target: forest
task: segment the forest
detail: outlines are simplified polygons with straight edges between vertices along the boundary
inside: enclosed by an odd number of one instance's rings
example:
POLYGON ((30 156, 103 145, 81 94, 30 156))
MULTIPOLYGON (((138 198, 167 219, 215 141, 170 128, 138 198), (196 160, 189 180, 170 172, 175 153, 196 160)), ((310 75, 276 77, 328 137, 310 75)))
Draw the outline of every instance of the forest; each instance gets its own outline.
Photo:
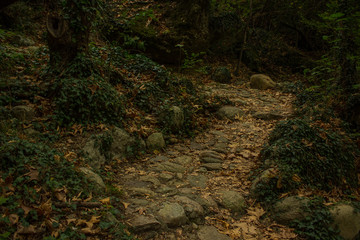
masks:
POLYGON ((357 0, 68 0, 0 0, 0 239, 72 239, 239 240, 273 239, 290 240, 360 240, 360 4, 357 0))

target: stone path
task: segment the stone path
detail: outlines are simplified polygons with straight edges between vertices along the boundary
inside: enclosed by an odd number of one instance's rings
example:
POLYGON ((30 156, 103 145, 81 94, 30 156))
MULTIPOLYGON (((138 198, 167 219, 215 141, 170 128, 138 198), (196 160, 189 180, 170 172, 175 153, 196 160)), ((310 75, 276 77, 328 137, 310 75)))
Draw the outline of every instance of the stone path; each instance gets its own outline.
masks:
POLYGON ((139 239, 188 239, 212 240, 241 239, 274 239, 281 234, 281 239, 293 239, 294 235, 291 230, 277 224, 266 218, 261 218, 265 212, 248 193, 252 183, 250 177, 259 164, 257 159, 262 146, 266 141, 268 135, 278 120, 290 117, 292 113, 291 104, 293 96, 276 91, 263 91, 251 89, 245 86, 239 86, 210 84, 204 89, 208 94, 228 97, 235 105, 236 109, 232 108, 223 109, 222 120, 216 120, 211 129, 191 140, 168 146, 165 152, 147 159, 123 170, 119 182, 127 194, 125 219, 138 235, 139 239))

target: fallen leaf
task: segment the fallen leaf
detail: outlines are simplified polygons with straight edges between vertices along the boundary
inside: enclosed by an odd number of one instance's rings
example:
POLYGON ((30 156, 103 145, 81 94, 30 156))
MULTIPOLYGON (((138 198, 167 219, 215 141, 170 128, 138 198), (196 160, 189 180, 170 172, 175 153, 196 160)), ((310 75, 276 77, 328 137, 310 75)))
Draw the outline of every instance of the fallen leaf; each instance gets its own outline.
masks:
POLYGON ((123 205, 126 210, 127 208, 130 204, 131 203, 122 202, 123 205))
POLYGON ((11 224, 15 225, 14 224, 18 223, 19 217, 18 215, 14 214, 10 214, 9 216, 9 220, 11 223, 11 224))
POLYGON ((99 200, 101 203, 106 204, 110 204, 110 197, 109 197, 99 200))

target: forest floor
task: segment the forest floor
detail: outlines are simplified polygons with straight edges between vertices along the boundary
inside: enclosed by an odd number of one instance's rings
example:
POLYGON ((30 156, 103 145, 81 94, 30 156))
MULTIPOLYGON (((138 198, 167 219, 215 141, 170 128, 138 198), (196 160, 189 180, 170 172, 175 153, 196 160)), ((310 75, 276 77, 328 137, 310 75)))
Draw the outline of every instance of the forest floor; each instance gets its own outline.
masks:
POLYGON ((136 231, 147 230, 137 235, 141 239, 198 239, 207 240, 214 239, 214 228, 204 228, 204 226, 214 226, 221 234, 215 239, 227 239, 226 234, 232 239, 293 239, 298 238, 292 229, 278 224, 268 218, 266 212, 250 195, 253 173, 260 167, 259 156, 262 146, 266 143, 268 135, 275 126, 278 120, 264 120, 256 118, 256 113, 261 113, 265 115, 269 113, 276 114, 284 119, 292 115, 292 102, 295 96, 272 90, 262 91, 249 88, 246 84, 240 85, 217 84, 212 82, 205 85, 203 89, 208 94, 227 97, 245 114, 237 115, 234 120, 214 120, 209 129, 194 138, 168 146, 164 152, 144 159, 118 171, 116 178, 126 194, 125 203, 125 219, 136 231), (163 231, 157 230, 158 224, 155 218, 161 212, 165 205, 178 202, 185 207, 185 212, 194 219, 184 222, 176 212, 168 213, 174 217, 164 221, 174 221, 174 227, 163 231), (244 196, 247 208, 242 214, 234 214, 221 204, 221 194, 227 191, 235 191, 244 196), (212 156, 220 161, 209 165, 203 161, 204 156, 212 156))

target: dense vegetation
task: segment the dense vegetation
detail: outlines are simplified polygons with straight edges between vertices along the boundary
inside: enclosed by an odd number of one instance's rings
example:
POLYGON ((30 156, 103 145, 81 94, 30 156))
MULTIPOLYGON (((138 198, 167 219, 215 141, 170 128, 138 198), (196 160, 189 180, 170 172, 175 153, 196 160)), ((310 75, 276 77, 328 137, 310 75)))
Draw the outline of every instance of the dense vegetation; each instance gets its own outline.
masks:
MULTIPOLYGON (((283 90, 296 94, 297 119, 278 123, 262 153, 262 158, 275 163, 279 172, 269 183, 259 187, 259 200, 266 203, 276 201, 282 193, 294 193, 303 187, 327 191, 338 188, 341 193, 340 200, 350 200, 358 185, 359 163, 360 91, 359 75, 360 65, 360 6, 357 0, 256 1, 219 0, 166 1, 66 0, 62 1, 12 0, 0 3, 0 183, 2 191, 0 198, 0 239, 16 238, 20 235, 32 234, 33 239, 84 239, 86 234, 98 234, 113 239, 133 239, 122 224, 109 220, 108 213, 120 217, 122 209, 121 194, 111 183, 111 176, 106 179, 107 191, 103 193, 92 193, 92 185, 77 170, 87 162, 75 149, 65 149, 61 143, 98 133, 107 128, 122 127, 138 138, 145 138, 156 130, 165 134, 166 141, 173 137, 192 137, 207 126, 210 117, 223 103, 232 104, 228 101, 200 93, 202 82, 197 79, 211 75, 217 66, 231 65, 233 77, 245 72, 266 72, 283 80, 283 90), (69 198, 75 203, 69 209, 78 219, 85 219, 80 228, 74 222, 66 223, 61 219, 66 213, 58 203, 69 198), (168 113, 173 106, 179 106, 184 111, 184 123, 181 129, 172 128, 168 113), (92 198, 103 203, 101 210, 77 211, 78 203, 92 198), (31 107, 34 112, 17 115, 14 107, 31 107), (99 228, 94 233, 89 226, 99 222, 99 228), (301 80, 286 79, 291 75, 301 80), (105 200, 108 195, 112 200, 105 200)), ((311 207, 317 209, 320 203, 311 207)))

